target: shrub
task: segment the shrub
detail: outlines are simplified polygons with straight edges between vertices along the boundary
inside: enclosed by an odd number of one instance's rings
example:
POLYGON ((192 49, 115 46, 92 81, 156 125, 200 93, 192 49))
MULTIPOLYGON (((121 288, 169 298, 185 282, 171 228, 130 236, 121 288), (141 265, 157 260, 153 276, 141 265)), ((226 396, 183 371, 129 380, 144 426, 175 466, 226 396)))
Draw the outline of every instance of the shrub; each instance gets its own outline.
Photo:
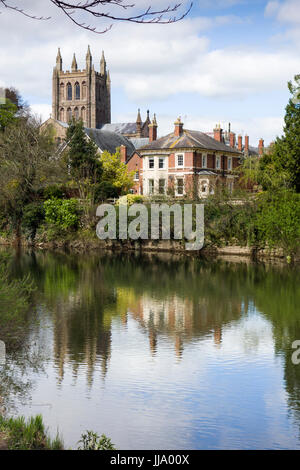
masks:
POLYGON ((79 222, 79 212, 78 201, 74 198, 66 200, 62 199, 53 198, 44 202, 45 215, 45 219, 48 224, 64 230, 71 229, 77 229, 79 222))
POLYGON ((34 240, 38 228, 45 219, 45 213, 43 204, 39 202, 36 202, 26 205, 23 212, 22 227, 25 232, 31 240, 34 240))

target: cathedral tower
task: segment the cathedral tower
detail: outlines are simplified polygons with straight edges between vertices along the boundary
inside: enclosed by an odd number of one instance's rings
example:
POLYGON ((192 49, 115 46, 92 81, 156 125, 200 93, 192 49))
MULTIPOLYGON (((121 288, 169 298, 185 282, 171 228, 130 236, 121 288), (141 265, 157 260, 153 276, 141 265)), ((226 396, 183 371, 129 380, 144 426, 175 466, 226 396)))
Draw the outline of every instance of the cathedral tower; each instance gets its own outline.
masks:
POLYGON ((74 117, 77 119, 82 118, 85 127, 94 128, 100 128, 102 124, 111 123, 111 84, 109 72, 107 71, 105 58, 103 51, 100 63, 100 72, 95 71, 92 61, 92 57, 89 45, 86 57, 86 67, 83 71, 78 69, 75 53, 72 60, 71 70, 63 71, 61 54, 59 48, 56 60, 56 66, 54 66, 52 84, 53 84, 52 99, 52 117, 57 120, 67 123, 74 117))

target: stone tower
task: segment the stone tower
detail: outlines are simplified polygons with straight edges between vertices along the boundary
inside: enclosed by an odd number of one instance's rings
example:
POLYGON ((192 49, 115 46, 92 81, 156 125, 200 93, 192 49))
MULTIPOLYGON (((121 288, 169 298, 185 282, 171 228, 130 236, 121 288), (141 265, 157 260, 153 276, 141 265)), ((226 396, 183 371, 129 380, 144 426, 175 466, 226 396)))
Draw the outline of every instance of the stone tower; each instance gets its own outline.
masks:
POLYGON ((95 71, 92 61, 92 57, 89 45, 86 57, 86 67, 83 71, 78 69, 76 58, 74 53, 71 70, 63 71, 61 54, 59 48, 56 60, 56 66, 54 66, 52 84, 53 82, 52 99, 52 117, 57 120, 68 123, 72 117, 83 120, 85 127, 94 128, 100 128, 102 124, 111 123, 111 85, 109 72, 106 68, 106 62, 103 51, 100 63, 100 72, 95 71))

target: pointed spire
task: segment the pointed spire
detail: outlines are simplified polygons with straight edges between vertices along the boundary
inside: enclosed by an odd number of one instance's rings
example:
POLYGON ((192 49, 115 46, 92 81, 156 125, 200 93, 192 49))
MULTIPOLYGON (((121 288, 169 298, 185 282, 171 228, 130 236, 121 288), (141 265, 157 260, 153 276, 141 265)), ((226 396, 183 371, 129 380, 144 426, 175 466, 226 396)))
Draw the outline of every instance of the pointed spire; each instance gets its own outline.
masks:
POLYGON ((86 65, 87 69, 91 69, 92 67, 92 57, 90 49, 90 47, 88 44, 88 48, 86 56, 86 65))
POLYGON ((72 72, 76 72, 78 68, 76 58, 75 53, 73 54, 72 67, 72 72))
POLYGON ((142 122, 140 111, 140 109, 138 109, 138 113, 136 123, 139 124, 137 123, 141 124, 142 122))
POLYGON ((107 77, 106 81, 109 86, 111 84, 110 73, 108 69, 107 73, 107 77))
POLYGON ((100 71, 101 75, 105 75, 106 73, 106 62, 104 54, 104 51, 102 51, 102 55, 100 63, 100 71))
POLYGON ((58 51, 56 59, 56 68, 58 71, 62 71, 62 59, 61 55, 60 48, 58 48, 58 51))
POLYGON ((155 113, 153 119, 152 124, 155 126, 157 126, 156 115, 155 113))

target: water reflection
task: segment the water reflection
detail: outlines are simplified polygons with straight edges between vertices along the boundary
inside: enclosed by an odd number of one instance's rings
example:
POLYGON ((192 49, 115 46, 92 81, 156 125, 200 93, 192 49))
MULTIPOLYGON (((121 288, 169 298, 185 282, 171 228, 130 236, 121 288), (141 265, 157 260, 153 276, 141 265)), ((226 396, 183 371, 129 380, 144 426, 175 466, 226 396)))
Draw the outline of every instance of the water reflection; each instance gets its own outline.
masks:
MULTIPOLYGON (((145 395, 151 369, 166 361, 170 369, 179 361, 179 372, 189 381, 199 374, 191 356, 193 350, 195 363, 205 360, 209 367, 207 381, 188 391, 179 374, 176 380, 165 371, 164 383, 172 382, 182 396, 182 409, 186 406, 183 400, 190 400, 193 393, 202 405, 196 424, 192 417, 187 429, 198 437, 197 443, 192 438, 180 441, 187 447, 217 447, 221 445, 216 428, 226 433, 226 427, 234 419, 239 423, 239 415, 223 418, 229 422, 215 422, 215 436, 203 434, 207 417, 219 403, 209 401, 214 373, 219 374, 217 399, 230 406, 239 380, 245 384, 254 369, 258 389, 249 393, 247 406, 257 398, 264 399, 264 367, 272 370, 275 387, 274 394, 287 393, 287 405, 295 421, 300 425, 300 368, 291 364, 291 343, 300 337, 300 296, 299 269, 243 262, 233 263, 221 260, 187 259, 165 255, 158 256, 108 255, 79 255, 60 253, 29 252, 15 257, 13 268, 16 277, 30 272, 38 286, 34 302, 42 318, 41 331, 46 328, 50 333, 44 339, 50 350, 57 390, 68 384, 70 370, 72 375, 72 387, 82 387, 81 380, 84 373, 88 390, 92 390, 94 382, 99 389, 99 374, 109 393, 109 384, 115 376, 122 382, 123 372, 113 358, 114 354, 140 372, 140 383, 127 383, 127 378, 122 385, 127 392, 135 394, 140 388, 145 395), (220 384, 226 379, 228 383, 222 389, 220 384), (282 382, 277 378, 283 370, 282 382), (127 330, 128 340, 124 339, 127 330)), ((284 421, 274 441, 263 436, 261 446, 276 442, 279 447, 299 446, 298 436, 286 441, 279 437, 284 421)), ((235 431, 228 447, 245 447, 245 442, 239 440, 235 431)), ((161 378, 151 375, 152 385, 158 388, 161 378)), ((140 447, 147 444, 147 431, 141 438, 140 447)), ((240 397, 242 415, 250 419, 240 397)), ((266 419, 280 419, 265 410, 266 419)), ((178 436, 169 445, 175 445, 181 431, 178 425, 178 436)), ((158 402, 152 414, 157 412, 162 403, 158 402)), ((280 420, 286 406, 281 403, 280 420)), ((120 401, 121 391, 113 398, 120 401)), ((108 406, 116 406, 112 398, 108 406)), ((253 445, 260 447, 260 443, 253 440, 253 445)), ((139 413, 139 406, 133 411, 139 413)))

